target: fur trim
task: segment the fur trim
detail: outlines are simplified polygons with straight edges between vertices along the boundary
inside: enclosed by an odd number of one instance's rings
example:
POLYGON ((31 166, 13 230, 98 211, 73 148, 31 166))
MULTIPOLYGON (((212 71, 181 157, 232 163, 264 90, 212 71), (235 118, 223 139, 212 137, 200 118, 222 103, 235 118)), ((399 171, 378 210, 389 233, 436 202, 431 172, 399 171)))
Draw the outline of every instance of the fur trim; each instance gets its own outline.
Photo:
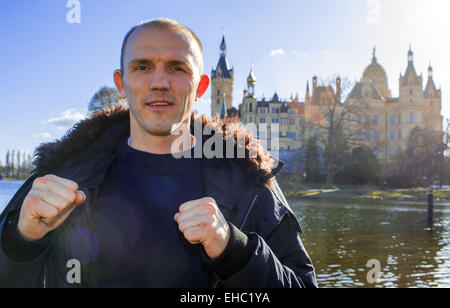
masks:
MULTIPOLYGON (((129 110, 123 107, 118 107, 95 112, 86 119, 79 122, 60 139, 53 142, 41 144, 36 150, 34 156, 34 162, 35 168, 33 173, 37 175, 43 175, 56 172, 69 160, 79 155, 84 155, 88 158, 103 151, 113 151, 114 145, 129 133, 129 110), (120 124, 120 129, 111 133, 114 127, 120 124)), ((235 156, 237 152, 237 140, 245 140, 245 158, 233 158, 232 160, 241 166, 246 175, 253 179, 257 185, 272 184, 273 179, 272 168, 274 162, 268 153, 264 151, 258 140, 252 136, 243 127, 236 118, 227 118, 223 119, 209 118, 203 115, 197 117, 195 113, 191 113, 191 133, 194 134, 194 121, 201 121, 201 127, 210 126, 215 133, 221 133, 223 137, 223 149, 226 150, 226 140, 233 137, 235 156), (250 153, 256 153, 256 157, 248 158, 250 153)), ((203 144, 209 137, 202 137, 203 144)))

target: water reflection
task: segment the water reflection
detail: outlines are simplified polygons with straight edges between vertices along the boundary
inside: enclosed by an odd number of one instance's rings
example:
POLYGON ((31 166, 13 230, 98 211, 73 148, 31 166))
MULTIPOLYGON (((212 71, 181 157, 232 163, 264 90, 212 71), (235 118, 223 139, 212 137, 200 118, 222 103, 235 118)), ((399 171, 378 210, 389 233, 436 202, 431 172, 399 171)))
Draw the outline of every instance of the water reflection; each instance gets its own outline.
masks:
POLYGON ((318 200, 290 198, 289 202, 301 222, 304 232, 302 239, 315 265, 318 282, 321 287, 450 287, 450 245, 449 241, 450 219, 450 203, 435 203, 434 219, 433 226, 428 225, 426 205, 416 202, 392 201, 368 201, 318 200), (381 264, 382 277, 377 283, 371 284, 367 281, 367 275, 370 269, 365 266, 370 259, 378 259, 381 264))

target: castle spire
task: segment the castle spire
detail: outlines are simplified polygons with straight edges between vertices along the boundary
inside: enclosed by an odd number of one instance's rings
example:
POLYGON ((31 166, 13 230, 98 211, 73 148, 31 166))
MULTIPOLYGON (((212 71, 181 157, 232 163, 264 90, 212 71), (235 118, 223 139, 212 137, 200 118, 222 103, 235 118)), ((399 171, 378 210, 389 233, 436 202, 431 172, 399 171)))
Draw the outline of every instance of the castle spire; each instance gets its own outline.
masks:
POLYGON ((408 54, 408 62, 411 63, 413 62, 413 52, 411 48, 411 44, 410 43, 408 54))
POLYGON ((373 52, 372 63, 376 63, 377 62, 376 55, 376 46, 373 47, 373 52))
POLYGON ((226 46, 224 34, 222 40, 220 47, 220 55, 224 57, 226 56, 226 46))

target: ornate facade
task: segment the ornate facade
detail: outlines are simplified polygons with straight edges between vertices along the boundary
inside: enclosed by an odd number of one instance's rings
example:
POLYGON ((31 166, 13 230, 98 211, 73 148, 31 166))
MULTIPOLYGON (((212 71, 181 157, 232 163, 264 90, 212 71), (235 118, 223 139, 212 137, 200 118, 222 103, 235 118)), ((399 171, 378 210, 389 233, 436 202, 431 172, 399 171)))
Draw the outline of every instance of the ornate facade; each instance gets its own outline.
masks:
MULTIPOLYGON (((371 148, 376 156, 383 161, 390 160, 398 153, 406 148, 408 138, 414 127, 428 128, 438 132, 442 132, 441 97, 441 90, 436 88, 433 78, 433 70, 430 63, 426 85, 423 89, 423 78, 417 74, 414 66, 412 49, 408 50, 408 63, 404 75, 400 75, 399 84, 399 97, 392 97, 384 68, 378 63, 374 48, 372 61, 364 71, 360 82, 356 82, 344 102, 341 102, 341 79, 337 76, 335 87, 318 85, 317 76, 313 76, 311 96, 308 81, 304 101, 299 101, 298 96, 287 100, 281 100, 276 93, 269 99, 263 98, 259 100, 255 97, 256 78, 252 68, 247 79, 247 88, 244 92, 242 102, 239 106, 239 117, 242 124, 253 123, 258 127, 258 137, 267 141, 267 150, 279 150, 271 146, 273 138, 278 138, 279 149, 293 150, 302 148, 309 137, 327 135, 326 124, 329 120, 330 108, 337 113, 342 112, 346 106, 356 105, 360 107, 357 112, 351 115, 352 119, 342 119, 342 123, 347 134, 352 135, 355 144, 363 144, 371 148), (279 126, 279 133, 273 133, 270 128, 273 123, 279 126)), ((212 71, 211 114, 224 116, 232 109, 233 68, 229 68, 225 55, 226 45, 223 37, 221 47, 221 56, 216 69, 212 71)))

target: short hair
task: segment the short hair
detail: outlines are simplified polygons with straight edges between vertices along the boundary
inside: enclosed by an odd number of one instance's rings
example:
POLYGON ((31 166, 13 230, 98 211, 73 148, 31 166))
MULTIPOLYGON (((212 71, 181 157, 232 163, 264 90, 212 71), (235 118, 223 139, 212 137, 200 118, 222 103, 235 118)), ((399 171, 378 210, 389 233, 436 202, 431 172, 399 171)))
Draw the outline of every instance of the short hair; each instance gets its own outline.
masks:
POLYGON ((186 32, 190 34, 198 45, 200 52, 200 59, 197 59, 200 69, 200 73, 204 72, 203 71, 203 47, 200 40, 196 34, 192 30, 185 26, 173 20, 166 18, 158 18, 153 20, 145 21, 141 22, 141 24, 133 26, 127 33, 124 38, 121 49, 120 64, 120 69, 123 74, 124 72, 124 55, 126 46, 128 42, 129 38, 137 29, 141 27, 161 29, 166 30, 172 31, 179 34, 186 32))

